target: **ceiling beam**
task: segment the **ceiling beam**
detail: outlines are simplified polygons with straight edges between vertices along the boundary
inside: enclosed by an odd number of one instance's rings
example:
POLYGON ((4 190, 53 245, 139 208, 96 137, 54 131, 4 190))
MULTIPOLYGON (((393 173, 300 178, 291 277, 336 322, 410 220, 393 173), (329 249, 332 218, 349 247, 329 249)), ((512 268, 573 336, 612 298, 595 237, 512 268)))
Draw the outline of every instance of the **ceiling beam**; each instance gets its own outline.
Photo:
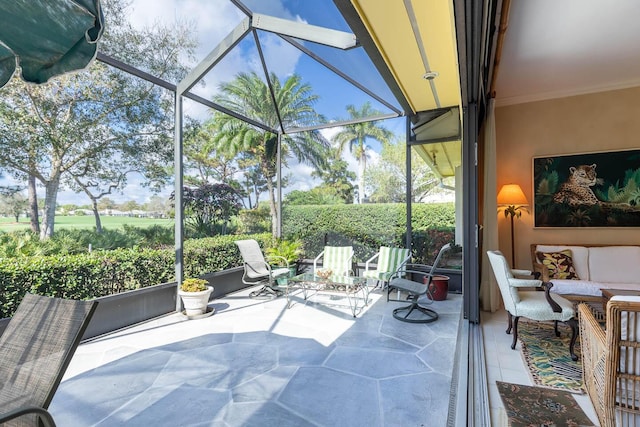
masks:
POLYGON ((327 123, 305 127, 300 127, 288 129, 285 133, 287 134, 298 133, 302 132, 322 129, 345 126, 360 123, 383 120, 400 117, 399 115, 394 113, 387 113, 389 114, 384 114, 357 119, 338 121, 332 121, 327 123))
POLYGON ((181 95, 189 90, 209 72, 221 59, 235 47, 250 30, 250 18, 245 18, 199 63, 195 67, 177 86, 177 92, 181 95))
POLYGON ((344 50, 356 47, 358 43, 356 36, 350 33, 307 24, 302 22, 293 21, 261 14, 254 13, 252 19, 251 24, 253 28, 288 36, 344 50))

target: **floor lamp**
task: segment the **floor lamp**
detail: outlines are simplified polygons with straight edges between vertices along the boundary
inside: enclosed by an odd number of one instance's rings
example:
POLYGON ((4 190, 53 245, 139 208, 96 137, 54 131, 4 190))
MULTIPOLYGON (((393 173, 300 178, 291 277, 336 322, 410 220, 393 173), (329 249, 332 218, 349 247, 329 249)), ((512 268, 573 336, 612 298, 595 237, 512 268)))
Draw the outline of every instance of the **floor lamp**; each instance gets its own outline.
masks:
POLYGON ((511 268, 515 268, 515 247, 514 224, 514 217, 520 218, 522 213, 520 209, 528 207, 528 202, 522 190, 518 184, 507 184, 502 186, 497 196, 497 204, 500 206, 504 206, 504 211, 505 217, 510 217, 511 237, 511 268))

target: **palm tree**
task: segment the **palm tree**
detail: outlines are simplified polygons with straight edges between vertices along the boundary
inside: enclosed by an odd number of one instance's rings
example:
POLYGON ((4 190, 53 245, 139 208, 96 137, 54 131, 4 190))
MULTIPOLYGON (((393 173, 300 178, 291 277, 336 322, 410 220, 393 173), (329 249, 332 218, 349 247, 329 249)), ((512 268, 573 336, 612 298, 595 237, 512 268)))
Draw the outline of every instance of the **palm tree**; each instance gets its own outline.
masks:
MULTIPOLYGON (((344 126, 342 130, 333 137, 333 140, 337 146, 338 152, 342 153, 347 143, 350 151, 355 156, 359 163, 358 174, 358 203, 362 203, 364 196, 364 177, 366 168, 367 152, 369 147, 365 144, 368 137, 384 144, 388 144, 394 134, 379 124, 379 121, 368 121, 366 122, 356 123, 344 126)), ((372 108, 369 102, 365 102, 359 110, 353 105, 348 105, 346 108, 351 120, 363 119, 381 114, 380 112, 372 108)))
MULTIPOLYGON (((273 129, 284 128, 309 126, 323 122, 324 118, 315 112, 314 105, 319 96, 313 94, 311 86, 303 83, 298 75, 292 75, 283 82, 272 72, 269 76, 278 109, 274 107, 268 85, 255 72, 238 74, 234 80, 220 85, 220 93, 213 101, 231 110, 239 112, 273 129)), ((241 154, 255 159, 267 183, 272 219, 272 230, 274 237, 277 231, 278 217, 274 188, 276 173, 277 135, 225 114, 216 113, 211 120, 212 129, 216 132, 213 136, 219 151, 235 155, 241 154)), ((287 156, 291 155, 299 161, 317 168, 325 165, 330 144, 317 130, 289 135, 283 133, 281 141, 282 158, 285 165, 287 156)))

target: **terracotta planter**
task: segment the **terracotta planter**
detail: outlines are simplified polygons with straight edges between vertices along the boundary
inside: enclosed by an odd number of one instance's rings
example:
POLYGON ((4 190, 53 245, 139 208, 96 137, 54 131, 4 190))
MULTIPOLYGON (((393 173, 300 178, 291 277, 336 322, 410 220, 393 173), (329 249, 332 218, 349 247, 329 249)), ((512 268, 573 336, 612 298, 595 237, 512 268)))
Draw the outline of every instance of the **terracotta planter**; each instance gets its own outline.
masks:
POLYGON ((178 291, 183 303, 186 316, 194 316, 204 314, 207 308, 208 303, 210 295, 213 291, 213 287, 208 285, 206 290, 198 292, 185 292, 181 290, 178 291))
POLYGON ((448 294, 449 277, 442 275, 434 275, 431 282, 430 287, 431 295, 427 294, 430 299, 432 294, 432 299, 437 301, 441 301, 446 299, 448 294))

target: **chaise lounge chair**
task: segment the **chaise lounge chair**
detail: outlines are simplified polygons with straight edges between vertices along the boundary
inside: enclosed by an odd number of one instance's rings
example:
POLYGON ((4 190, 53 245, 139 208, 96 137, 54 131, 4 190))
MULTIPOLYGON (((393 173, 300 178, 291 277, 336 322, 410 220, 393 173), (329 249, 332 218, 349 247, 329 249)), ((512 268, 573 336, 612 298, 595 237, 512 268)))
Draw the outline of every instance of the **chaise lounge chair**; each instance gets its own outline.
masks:
POLYGON ((37 426, 54 427, 55 423, 48 409, 50 403, 93 314, 98 303, 94 301, 77 301, 26 294, 0 338, 0 426, 37 426))

